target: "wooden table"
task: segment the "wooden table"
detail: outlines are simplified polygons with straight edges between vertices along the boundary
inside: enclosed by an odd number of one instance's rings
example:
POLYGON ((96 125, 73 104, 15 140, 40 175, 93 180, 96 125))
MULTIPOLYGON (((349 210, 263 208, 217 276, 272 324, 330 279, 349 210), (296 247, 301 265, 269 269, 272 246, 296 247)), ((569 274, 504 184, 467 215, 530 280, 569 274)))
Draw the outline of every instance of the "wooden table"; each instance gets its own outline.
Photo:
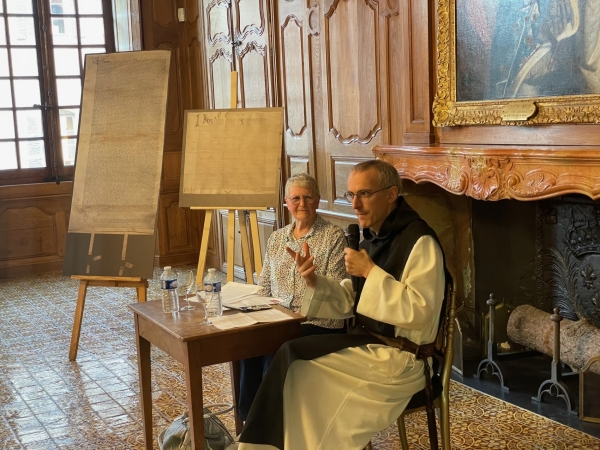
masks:
POLYGON ((128 305, 134 313, 137 346, 142 413, 146 449, 152 449, 152 412, 150 344, 153 344, 181 363, 185 370, 192 449, 204 449, 203 403, 202 390, 202 367, 227 362, 273 353, 285 342, 300 336, 300 325, 306 318, 278 306, 273 307, 286 313, 290 318, 284 321, 261 324, 227 330, 219 330, 212 325, 200 324, 202 317, 199 308, 189 311, 181 311, 177 315, 163 314, 160 300, 128 305))

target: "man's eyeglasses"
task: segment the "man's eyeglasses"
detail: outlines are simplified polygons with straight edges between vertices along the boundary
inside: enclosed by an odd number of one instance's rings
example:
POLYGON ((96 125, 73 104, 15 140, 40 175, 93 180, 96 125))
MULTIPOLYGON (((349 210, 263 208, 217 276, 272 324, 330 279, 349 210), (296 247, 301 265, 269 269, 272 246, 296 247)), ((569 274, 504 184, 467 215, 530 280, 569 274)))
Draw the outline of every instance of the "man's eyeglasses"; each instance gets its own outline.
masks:
POLYGON ((302 198, 306 204, 312 204, 315 202, 316 198, 312 196, 295 196, 293 197, 286 197, 287 200, 294 205, 298 205, 300 202, 302 198))
POLYGON ((393 186, 389 186, 375 191, 373 191, 362 190, 355 193, 349 191, 345 193, 344 194, 345 199, 346 198, 349 203, 353 203, 352 202, 355 196, 356 197, 362 202, 367 201, 370 197, 371 195, 384 190, 391 188, 393 186))

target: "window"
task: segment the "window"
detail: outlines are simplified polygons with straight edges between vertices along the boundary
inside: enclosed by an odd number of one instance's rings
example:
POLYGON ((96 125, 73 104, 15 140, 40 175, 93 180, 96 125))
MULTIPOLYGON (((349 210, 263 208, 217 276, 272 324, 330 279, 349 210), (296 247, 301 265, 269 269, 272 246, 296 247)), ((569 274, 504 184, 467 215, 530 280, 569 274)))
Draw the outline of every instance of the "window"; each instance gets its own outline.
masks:
POLYGON ((114 50, 110 0, 0 0, 0 184, 15 184, 65 180, 72 179, 78 135, 78 129, 85 55, 91 53, 103 53, 114 50))

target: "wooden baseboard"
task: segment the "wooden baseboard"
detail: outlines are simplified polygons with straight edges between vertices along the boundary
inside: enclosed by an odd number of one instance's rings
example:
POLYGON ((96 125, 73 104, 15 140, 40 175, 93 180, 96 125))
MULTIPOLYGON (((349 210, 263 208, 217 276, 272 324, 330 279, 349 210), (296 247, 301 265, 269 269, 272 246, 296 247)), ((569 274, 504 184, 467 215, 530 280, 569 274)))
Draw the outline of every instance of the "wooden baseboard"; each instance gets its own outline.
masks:
POLYGON ((62 272, 63 264, 62 258, 61 260, 23 265, 17 265, 6 267, 0 267, 0 279, 16 277, 34 274, 52 272, 58 271, 62 272))

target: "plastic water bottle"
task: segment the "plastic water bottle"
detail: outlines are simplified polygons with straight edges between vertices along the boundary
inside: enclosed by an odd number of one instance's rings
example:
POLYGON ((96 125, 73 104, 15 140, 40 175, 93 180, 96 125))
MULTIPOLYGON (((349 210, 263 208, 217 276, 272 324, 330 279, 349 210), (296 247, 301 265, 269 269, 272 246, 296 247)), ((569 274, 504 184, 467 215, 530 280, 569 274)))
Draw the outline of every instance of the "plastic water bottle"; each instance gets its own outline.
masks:
POLYGON ((221 283, 215 268, 210 268, 203 282, 204 284, 204 289, 206 300, 206 307, 207 317, 217 317, 221 316, 223 311, 222 307, 221 290, 221 283))
POLYGON ((177 282, 177 276, 174 270, 172 270, 171 266, 165 266, 160 278, 160 285, 162 292, 162 306, 164 314, 175 313, 179 312, 179 300, 177 290, 178 285, 177 282))

